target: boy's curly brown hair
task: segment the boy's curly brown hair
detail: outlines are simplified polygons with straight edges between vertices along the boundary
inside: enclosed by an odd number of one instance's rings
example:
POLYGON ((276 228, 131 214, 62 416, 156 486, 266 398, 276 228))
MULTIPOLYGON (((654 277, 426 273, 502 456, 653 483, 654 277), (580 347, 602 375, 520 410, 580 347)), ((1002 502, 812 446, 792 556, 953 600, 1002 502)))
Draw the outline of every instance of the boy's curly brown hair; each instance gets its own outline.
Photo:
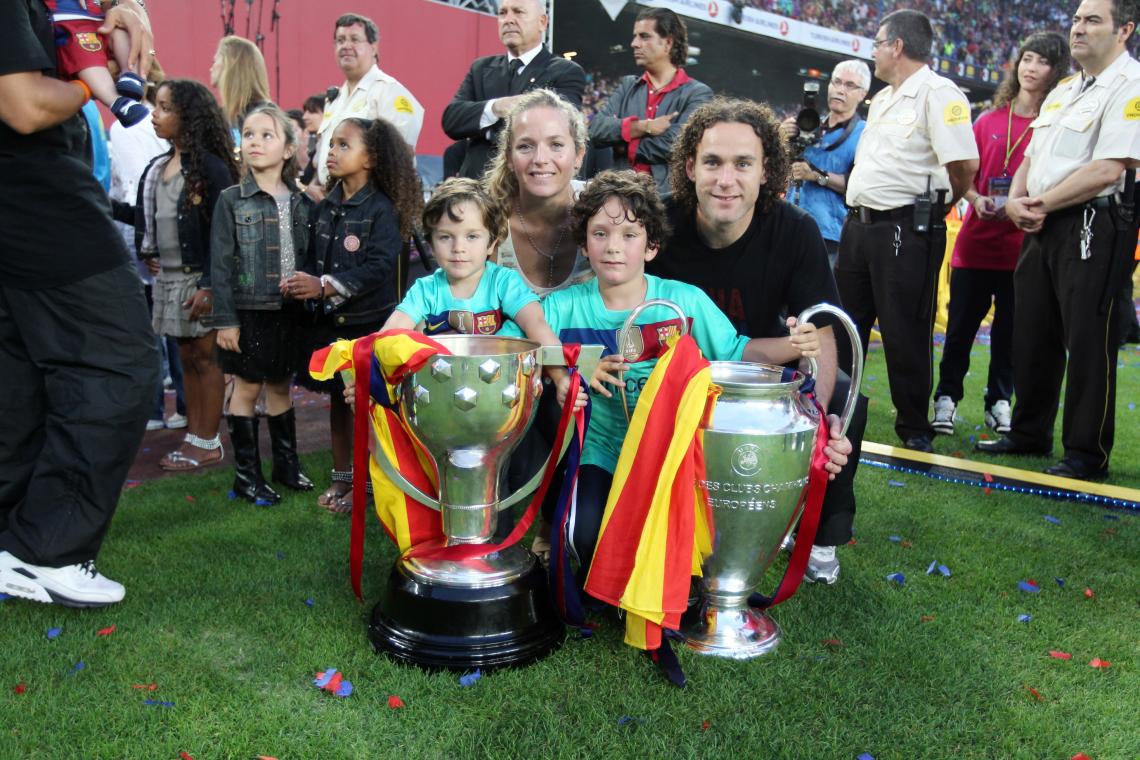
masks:
POLYGON ((430 238, 445 214, 452 222, 460 222, 461 218, 456 215, 455 210, 460 204, 469 203, 476 207, 480 213, 483 226, 489 231, 492 247, 506 239, 509 232, 507 216, 503 208, 493 202, 480 183, 473 179, 456 177, 449 179, 438 185, 423 210, 422 221, 424 233, 430 238))
POLYGON ((790 158, 779 133, 779 121, 768 105, 745 99, 716 97, 694 110, 683 126, 673 146, 670 159, 670 179, 674 199, 686 213, 691 213, 697 206, 695 183, 689 178, 686 170, 688 161, 696 159, 697 149, 706 130, 720 123, 739 123, 749 125, 761 141, 763 152, 764 183, 760 188, 756 206, 768 211, 787 185, 790 166, 790 158))
POLYGON ((622 204, 627 220, 641 224, 646 230, 648 248, 660 248, 668 238, 670 231, 663 202, 658 193, 652 176, 628 170, 619 171, 607 170, 594 177, 579 196, 572 210, 572 225, 576 241, 581 246, 586 246, 588 222, 605 204, 608 199, 617 198, 622 204))
POLYGON ((412 150, 397 129, 389 122, 380 118, 371 120, 352 117, 341 122, 355 124, 363 133, 363 141, 372 165, 369 180, 373 188, 386 194, 392 202, 398 214, 401 237, 406 240, 410 239, 423 209, 423 200, 420 179, 414 163, 412 150))

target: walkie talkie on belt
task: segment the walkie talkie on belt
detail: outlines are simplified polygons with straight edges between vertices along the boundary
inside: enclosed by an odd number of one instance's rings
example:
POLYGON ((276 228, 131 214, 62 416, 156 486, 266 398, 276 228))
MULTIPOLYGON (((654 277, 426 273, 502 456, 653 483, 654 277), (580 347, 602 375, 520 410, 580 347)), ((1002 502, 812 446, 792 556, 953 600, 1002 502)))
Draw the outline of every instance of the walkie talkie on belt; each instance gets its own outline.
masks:
POLYGON ((929 233, 932 213, 931 179, 928 175, 926 191, 916 197, 914 207, 913 228, 916 233, 929 233))

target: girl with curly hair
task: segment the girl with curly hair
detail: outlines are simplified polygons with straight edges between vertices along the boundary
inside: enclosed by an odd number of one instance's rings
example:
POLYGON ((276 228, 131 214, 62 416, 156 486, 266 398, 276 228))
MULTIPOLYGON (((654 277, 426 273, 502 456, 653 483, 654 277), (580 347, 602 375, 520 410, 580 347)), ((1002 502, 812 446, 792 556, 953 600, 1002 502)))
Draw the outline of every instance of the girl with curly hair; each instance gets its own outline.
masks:
MULTIPOLYGON (((283 297, 305 301, 309 316, 302 328, 302 367, 307 366, 310 353, 340 339, 353 339, 371 333, 388 318, 397 302, 397 261, 424 204, 410 148, 395 127, 386 121, 348 118, 333 130, 327 162, 329 177, 328 193, 316 211, 316 220, 307 255, 296 273, 281 282, 283 297)), ((330 394, 330 423, 333 459, 332 484, 318 499, 319 506, 336 513, 351 512, 352 412, 344 397, 342 380, 316 381, 302 371, 298 382, 312 390, 330 394)))
POLYGON ((177 339, 183 370, 189 432, 180 447, 160 460, 162 469, 174 471, 192 470, 221 461, 224 454, 218 433, 224 394, 223 374, 215 359, 215 332, 205 322, 212 309, 210 270, 210 232, 214 206, 222 190, 236 182, 238 175, 229 128, 213 96, 205 86, 192 80, 167 80, 158 87, 152 120, 156 136, 169 141, 172 149, 151 161, 140 179, 136 209, 136 227, 141 232, 140 255, 155 274, 153 320, 154 332, 177 339))

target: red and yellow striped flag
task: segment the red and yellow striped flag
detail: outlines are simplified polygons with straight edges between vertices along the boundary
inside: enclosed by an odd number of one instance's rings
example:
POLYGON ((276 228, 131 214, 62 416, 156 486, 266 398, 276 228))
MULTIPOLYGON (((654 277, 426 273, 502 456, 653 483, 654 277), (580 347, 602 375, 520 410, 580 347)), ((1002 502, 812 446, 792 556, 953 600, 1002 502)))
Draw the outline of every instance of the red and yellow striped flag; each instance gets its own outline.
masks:
POLYGON ((704 477, 703 447, 699 429, 719 390, 712 384, 710 368, 693 339, 687 335, 674 341, 655 367, 639 399, 616 468, 585 590, 595 597, 628 611, 625 643, 643 649, 659 649, 663 628, 677 629, 687 604, 691 575, 700 575, 703 561, 711 552, 711 513, 698 485, 704 477))

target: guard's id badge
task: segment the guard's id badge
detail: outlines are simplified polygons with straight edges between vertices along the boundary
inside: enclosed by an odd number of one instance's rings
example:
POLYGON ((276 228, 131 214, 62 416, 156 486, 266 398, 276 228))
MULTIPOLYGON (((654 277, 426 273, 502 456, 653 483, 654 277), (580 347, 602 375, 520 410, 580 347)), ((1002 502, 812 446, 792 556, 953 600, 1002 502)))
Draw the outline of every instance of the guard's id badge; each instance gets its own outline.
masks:
POLYGON ((1000 209, 1005 206, 1009 196, 1012 181, 1012 177, 991 177, 988 182, 988 196, 993 199, 995 209, 1000 209))

